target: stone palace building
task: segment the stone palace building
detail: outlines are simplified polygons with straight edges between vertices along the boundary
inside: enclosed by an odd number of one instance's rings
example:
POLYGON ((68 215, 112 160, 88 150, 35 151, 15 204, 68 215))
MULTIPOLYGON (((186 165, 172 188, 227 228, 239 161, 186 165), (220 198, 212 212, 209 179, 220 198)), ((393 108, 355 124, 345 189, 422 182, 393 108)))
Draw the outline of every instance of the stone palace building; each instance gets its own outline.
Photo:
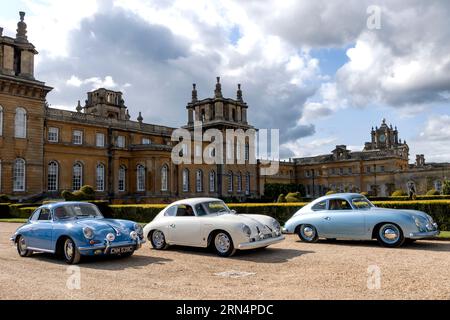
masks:
MULTIPOLYGON (((447 178, 450 166, 446 164, 425 163, 424 155, 418 155, 415 164, 408 164, 409 149, 407 143, 399 138, 397 129, 383 122, 380 127, 371 131, 371 141, 365 144, 364 150, 355 152, 348 150, 345 145, 339 145, 331 154, 305 158, 296 158, 280 163, 280 171, 274 176, 259 176, 260 164, 249 161, 253 153, 246 139, 243 163, 218 165, 198 164, 174 164, 170 157, 175 144, 170 139, 175 128, 160 125, 144 123, 141 113, 135 122, 131 119, 122 93, 101 88, 88 93, 83 106, 79 100, 74 112, 48 107, 46 96, 53 89, 34 77, 34 57, 37 53, 36 48, 27 40, 27 26, 24 21, 24 13, 20 12, 16 38, 4 36, 0 27, 0 193, 22 200, 33 198, 60 197, 61 190, 77 190, 84 185, 92 185, 100 198, 115 199, 132 202, 166 202, 176 198, 199 196, 232 197, 241 200, 260 197, 264 192, 264 183, 299 183, 305 185, 308 196, 318 196, 331 189, 342 191, 365 191, 380 195, 390 194, 394 189, 403 188, 410 182, 415 183, 419 192, 424 192, 432 187, 440 190, 443 180, 447 178)), ((244 101, 239 84, 235 99, 223 98, 219 77, 212 98, 198 99, 194 83, 191 100, 187 105, 187 124, 182 127, 193 133, 195 121, 201 121, 204 129, 216 129, 223 133, 228 129, 253 129, 247 120, 248 105, 244 101)), ((191 150, 192 156, 202 151, 191 150)))

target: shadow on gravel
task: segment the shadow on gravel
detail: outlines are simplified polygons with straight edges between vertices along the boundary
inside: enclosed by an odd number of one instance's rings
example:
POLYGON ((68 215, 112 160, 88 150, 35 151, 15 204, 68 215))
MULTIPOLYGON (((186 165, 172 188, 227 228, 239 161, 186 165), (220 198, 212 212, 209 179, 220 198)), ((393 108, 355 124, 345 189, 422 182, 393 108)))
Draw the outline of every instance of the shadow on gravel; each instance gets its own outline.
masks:
MULTIPOLYGON (((418 240, 412 243, 406 243, 398 249, 422 250, 435 251, 445 251, 450 252, 450 241, 436 241, 422 240, 418 240)), ((382 248, 376 240, 322 240, 322 239, 317 242, 317 244, 326 244, 340 246, 368 247, 382 248)), ((305 243, 297 239, 297 243, 305 243)), ((385 249, 391 249, 390 247, 385 249)))
MULTIPOLYGON (((313 251, 305 251, 292 249, 274 248, 263 248, 248 250, 237 250, 235 254, 231 257, 225 259, 229 259, 249 261, 261 263, 282 263, 286 262, 291 259, 308 253, 313 253, 313 251)), ((176 246, 169 246, 169 251, 175 251, 179 253, 186 254, 192 254, 215 257, 219 259, 223 259, 217 256, 211 249, 207 248, 176 246)))
MULTIPOLYGON (((153 257, 137 255, 134 255, 130 257, 110 256, 90 256, 82 257, 81 262, 77 265, 81 268, 86 268, 104 270, 124 270, 130 268, 144 267, 153 264, 161 264, 172 261, 171 259, 162 258, 158 257, 153 257)), ((42 253, 36 253, 29 259, 38 259, 40 260, 63 265, 67 265, 63 260, 52 254, 42 253)))

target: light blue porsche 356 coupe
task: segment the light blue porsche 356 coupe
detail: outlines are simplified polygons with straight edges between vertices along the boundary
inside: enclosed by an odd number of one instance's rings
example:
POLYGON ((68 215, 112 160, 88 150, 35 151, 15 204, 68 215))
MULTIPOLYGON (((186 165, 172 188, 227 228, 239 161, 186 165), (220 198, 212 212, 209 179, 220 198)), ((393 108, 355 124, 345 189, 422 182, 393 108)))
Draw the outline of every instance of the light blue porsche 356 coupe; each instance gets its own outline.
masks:
POLYGON ((431 216, 423 212, 414 210, 377 208, 365 197, 359 194, 351 193, 341 193, 326 196, 316 199, 296 212, 285 224, 284 231, 288 233, 296 233, 303 242, 316 242, 319 238, 363 240, 377 239, 381 245, 388 247, 399 247, 406 241, 411 242, 415 240, 437 236, 439 231, 431 216))
POLYGON ((19 255, 23 257, 31 256, 35 252, 47 252, 57 254, 63 257, 68 264, 78 264, 82 255, 110 255, 131 256, 135 250, 139 249, 144 241, 142 227, 138 224, 129 220, 108 219, 104 218, 96 206, 92 204, 83 202, 60 202, 41 206, 34 211, 26 224, 18 228, 11 238, 12 243, 16 244, 19 255))

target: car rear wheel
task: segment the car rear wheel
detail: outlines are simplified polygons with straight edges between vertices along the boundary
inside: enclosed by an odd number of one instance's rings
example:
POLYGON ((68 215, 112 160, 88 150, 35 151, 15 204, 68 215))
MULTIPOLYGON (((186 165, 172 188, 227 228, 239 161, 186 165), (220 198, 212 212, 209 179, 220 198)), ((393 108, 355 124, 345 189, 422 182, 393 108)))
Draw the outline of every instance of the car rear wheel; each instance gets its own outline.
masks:
POLYGON ((168 244, 166 242, 165 237, 163 232, 159 230, 155 230, 151 233, 150 240, 152 245, 154 249, 159 250, 163 250, 168 248, 168 244))
POLYGON ((81 261, 81 257, 80 253, 73 240, 69 238, 68 238, 64 241, 63 250, 63 255, 64 261, 68 264, 77 264, 81 261))
POLYGON ((28 257, 32 255, 33 253, 33 251, 32 250, 28 250, 27 247, 25 240, 26 239, 22 236, 19 236, 19 237, 16 243, 17 245, 17 250, 20 256, 23 257, 28 257))
POLYGON ((401 228, 394 224, 390 223, 386 223, 386 224, 381 225, 379 229, 378 228, 377 238, 378 242, 383 246, 388 247, 398 247, 402 245, 405 241, 401 228))
POLYGON ((298 235, 301 240, 305 242, 313 243, 318 241, 318 236, 317 231, 315 227, 309 224, 302 224, 298 229, 298 235))
POLYGON ((235 253, 236 249, 234 247, 232 239, 229 234, 223 231, 219 231, 221 232, 217 232, 214 238, 214 247, 216 251, 217 254, 222 257, 227 257, 231 256, 235 253))

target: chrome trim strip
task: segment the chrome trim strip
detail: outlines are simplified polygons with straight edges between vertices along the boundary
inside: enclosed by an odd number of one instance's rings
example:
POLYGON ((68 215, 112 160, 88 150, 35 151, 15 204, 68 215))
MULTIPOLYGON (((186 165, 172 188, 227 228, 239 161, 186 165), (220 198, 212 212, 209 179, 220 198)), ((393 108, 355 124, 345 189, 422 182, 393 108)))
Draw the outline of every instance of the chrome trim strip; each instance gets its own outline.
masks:
POLYGON ((252 249, 256 248, 271 245, 282 241, 286 238, 282 235, 279 236, 275 238, 268 238, 263 240, 259 240, 252 242, 248 242, 239 244, 237 247, 237 249, 244 250, 248 249, 252 249))
POLYGON ((52 253, 56 252, 54 250, 44 249, 37 248, 33 247, 27 247, 27 249, 34 251, 44 252, 48 253, 52 253))

